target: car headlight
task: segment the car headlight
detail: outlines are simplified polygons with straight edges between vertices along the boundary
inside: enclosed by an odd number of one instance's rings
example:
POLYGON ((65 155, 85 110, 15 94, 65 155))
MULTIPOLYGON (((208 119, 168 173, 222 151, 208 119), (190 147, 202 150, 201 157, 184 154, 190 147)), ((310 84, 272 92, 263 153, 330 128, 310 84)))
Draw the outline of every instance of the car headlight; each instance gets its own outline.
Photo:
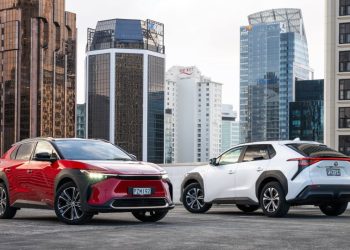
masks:
POLYGON ((162 174, 162 179, 165 180, 169 179, 169 175, 166 173, 164 174, 162 174))
POLYGON ((113 174, 107 174, 96 172, 89 171, 85 170, 81 170, 81 172, 87 175, 89 179, 96 181, 103 180, 103 179, 107 179, 109 177, 117 177, 117 175, 113 174))

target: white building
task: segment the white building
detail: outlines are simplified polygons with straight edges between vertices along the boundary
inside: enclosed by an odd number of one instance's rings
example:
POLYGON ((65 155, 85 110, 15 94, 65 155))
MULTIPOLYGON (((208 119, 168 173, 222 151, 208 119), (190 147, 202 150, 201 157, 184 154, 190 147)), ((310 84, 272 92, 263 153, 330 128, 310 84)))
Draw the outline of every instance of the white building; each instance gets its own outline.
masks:
POLYGON ((350 1, 344 0, 326 0, 326 15, 325 68, 325 111, 324 138, 327 145, 346 154, 350 155, 350 1))
POLYGON ((166 74, 165 108, 168 116, 165 120, 165 159, 172 159, 174 163, 207 162, 210 158, 215 157, 221 152, 221 114, 222 84, 211 81, 211 79, 204 76, 201 73, 196 67, 181 67, 177 66, 171 68, 166 74))
POLYGON ((221 137, 222 139, 221 148, 221 152, 223 152, 229 149, 238 144, 239 144, 239 123, 237 120, 237 112, 233 111, 233 106, 224 104, 223 106, 222 104, 222 133, 221 137))

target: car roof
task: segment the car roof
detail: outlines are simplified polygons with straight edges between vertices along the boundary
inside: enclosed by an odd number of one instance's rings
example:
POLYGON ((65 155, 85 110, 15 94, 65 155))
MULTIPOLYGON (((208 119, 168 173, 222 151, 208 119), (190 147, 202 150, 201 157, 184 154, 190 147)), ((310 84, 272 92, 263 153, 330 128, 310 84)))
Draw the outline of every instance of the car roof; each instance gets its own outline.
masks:
POLYGON ((275 145, 279 145, 296 144, 320 144, 322 143, 312 141, 308 141, 294 140, 282 140, 280 141, 264 141, 256 142, 246 143, 237 145, 235 146, 240 146, 257 145, 266 144, 275 145))
POLYGON ((74 138, 62 138, 44 137, 36 137, 38 138, 33 138, 25 139, 14 144, 13 145, 13 146, 18 145, 25 143, 31 142, 44 141, 54 142, 55 141, 101 141, 108 142, 108 141, 101 139, 92 139, 74 138))

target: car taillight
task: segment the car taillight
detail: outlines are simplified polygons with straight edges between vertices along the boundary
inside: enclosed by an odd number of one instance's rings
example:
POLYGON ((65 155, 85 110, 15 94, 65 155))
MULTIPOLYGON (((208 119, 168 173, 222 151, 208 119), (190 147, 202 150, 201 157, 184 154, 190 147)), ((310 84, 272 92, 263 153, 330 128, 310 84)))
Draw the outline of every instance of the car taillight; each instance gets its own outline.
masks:
POLYGON ((292 178, 293 181, 303 170, 312 165, 322 160, 323 159, 313 158, 296 158, 294 159, 290 159, 287 161, 298 161, 298 170, 294 176, 292 178))

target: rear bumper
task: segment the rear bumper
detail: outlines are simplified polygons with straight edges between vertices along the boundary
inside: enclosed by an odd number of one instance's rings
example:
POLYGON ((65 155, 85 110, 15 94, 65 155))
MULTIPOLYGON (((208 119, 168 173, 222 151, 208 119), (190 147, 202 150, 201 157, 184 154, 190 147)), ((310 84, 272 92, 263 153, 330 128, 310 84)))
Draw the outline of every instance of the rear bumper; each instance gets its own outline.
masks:
POLYGON ((331 202, 336 201, 350 202, 350 185, 311 185, 306 187, 300 192, 296 198, 287 201, 293 205, 318 205, 331 202))

